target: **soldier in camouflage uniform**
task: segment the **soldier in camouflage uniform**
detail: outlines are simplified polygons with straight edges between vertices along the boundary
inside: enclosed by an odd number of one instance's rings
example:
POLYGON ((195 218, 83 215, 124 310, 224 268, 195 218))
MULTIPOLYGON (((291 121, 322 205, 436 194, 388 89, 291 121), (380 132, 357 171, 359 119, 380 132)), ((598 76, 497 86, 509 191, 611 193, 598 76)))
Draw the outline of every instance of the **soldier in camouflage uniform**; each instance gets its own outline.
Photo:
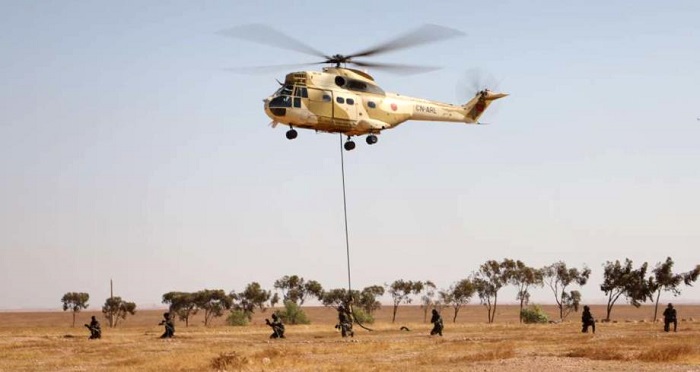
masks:
POLYGON ((92 315, 90 324, 85 324, 85 328, 86 327, 90 330, 91 334, 89 338, 90 339, 100 339, 101 337, 101 329, 100 324, 97 320, 95 316, 93 316, 92 315))
POLYGON ((665 332, 669 332, 671 323, 673 323, 673 331, 676 332, 677 330, 677 313, 675 308, 674 310, 672 303, 669 303, 667 308, 665 309, 663 313, 664 319, 664 330, 665 332))
POLYGON ((159 323, 159 325, 163 325, 165 329, 164 333, 162 334, 160 338, 170 338, 174 337, 174 333, 175 329, 173 320, 172 320, 169 312, 167 312, 163 314, 164 319, 159 323))
POLYGON ((347 309, 342 305, 338 307, 338 319, 339 323, 336 325, 336 329, 340 329, 342 337, 348 337, 346 336, 354 337, 354 333, 352 329, 353 324, 352 323, 352 316, 348 309, 347 309))
POLYGON ((588 331, 589 325, 592 329, 592 333, 596 334, 595 333, 595 322, 594 318, 591 313, 590 310, 589 306, 585 305, 583 309, 584 309, 582 313, 582 333, 587 333, 588 331))
POLYGON ((431 336, 436 334, 440 336, 442 336, 442 332, 444 327, 442 318, 438 311, 434 308, 432 311, 431 323, 433 323, 433 328, 430 333, 431 336))
POLYGON ((273 333, 270 336, 270 338, 285 338, 284 331, 285 333, 285 328, 283 323, 282 322, 279 318, 277 314, 273 314, 272 317, 272 322, 271 322, 267 319, 265 319, 267 325, 271 327, 273 329, 273 333))

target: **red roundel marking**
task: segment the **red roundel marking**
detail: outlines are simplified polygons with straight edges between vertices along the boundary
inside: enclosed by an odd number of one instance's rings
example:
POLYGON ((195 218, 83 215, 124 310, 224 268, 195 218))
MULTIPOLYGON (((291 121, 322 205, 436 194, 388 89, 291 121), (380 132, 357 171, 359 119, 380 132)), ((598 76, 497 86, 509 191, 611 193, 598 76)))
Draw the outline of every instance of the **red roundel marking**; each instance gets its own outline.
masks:
POLYGON ((397 105, 395 103, 391 103, 390 108, 391 106, 392 111, 396 111, 397 109, 397 105))
POLYGON ((481 112, 485 109, 485 103, 481 102, 477 102, 476 106, 475 104, 476 111, 480 113, 481 112))

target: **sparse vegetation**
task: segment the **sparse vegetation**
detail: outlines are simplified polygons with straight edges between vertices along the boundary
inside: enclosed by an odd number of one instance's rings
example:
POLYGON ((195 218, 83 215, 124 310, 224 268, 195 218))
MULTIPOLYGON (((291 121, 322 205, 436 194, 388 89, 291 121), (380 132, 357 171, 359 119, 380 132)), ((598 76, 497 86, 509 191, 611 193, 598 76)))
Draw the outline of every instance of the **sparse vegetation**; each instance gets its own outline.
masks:
MULTIPOLYGON (((419 306, 402 307, 401 320, 412 332, 400 332, 397 325, 391 324, 392 308, 375 311, 374 333, 357 328, 354 342, 343 341, 333 327, 336 321, 336 311, 323 307, 303 307, 314 324, 287 328, 287 340, 269 340, 270 329, 263 325, 265 314, 255 313, 249 327, 228 327, 224 318, 214 318, 206 328, 201 321, 204 312, 195 315, 189 328, 181 328, 173 341, 158 340, 160 330, 156 325, 164 310, 142 310, 117 328, 104 330, 103 337, 98 343, 87 340, 86 331, 70 328, 62 311, 51 313, 0 313, 0 370, 50 370, 54 371, 85 370, 117 371, 126 370, 151 371, 174 370, 260 371, 375 370, 399 371, 405 370, 696 370, 700 365, 700 349, 695 345, 700 335, 700 322, 684 322, 678 333, 665 334, 659 324, 635 322, 601 323, 594 334, 583 334, 577 321, 533 327, 519 324, 519 305, 499 305, 498 322, 484 325, 482 306, 464 306, 458 322, 447 326, 443 338, 427 337, 431 325, 422 323, 423 311, 419 306)), ((652 314, 653 306, 644 306, 639 309, 626 305, 616 305, 616 315, 624 319, 635 319, 652 314)), ((679 312, 685 317, 700 318, 700 306, 678 305, 679 312)), ((558 317, 558 306, 544 304, 542 311, 552 317, 558 317)), ((603 313, 606 305, 594 305, 593 313, 603 313)), ((79 318, 94 315, 94 311, 79 313, 79 318)))
POLYGON ((102 312, 105 316, 110 322, 110 327, 116 327, 120 319, 125 320, 129 314, 134 315, 136 311, 136 305, 135 303, 122 300, 122 298, 117 296, 112 298, 107 298, 102 308, 102 312))
POLYGON ((292 301, 284 301, 284 310, 280 310, 276 312, 277 314, 282 320, 285 323, 294 325, 295 324, 310 324, 310 322, 304 311, 301 308, 301 307, 292 301))
POLYGON ((568 292, 565 289, 570 285, 575 284, 582 286, 586 284, 590 276, 591 272, 590 268, 585 267, 581 270, 574 268, 568 268, 564 261, 560 261, 542 269, 543 277, 543 281, 547 284, 554 294, 556 303, 559 309, 559 316, 562 321, 572 311, 577 311, 580 304, 581 296, 580 292, 575 290, 568 292))
POLYGON ((540 306, 534 305, 524 309, 520 309, 520 321, 526 324, 545 324, 549 322, 549 319, 547 315, 540 306))
POLYGON ((226 323, 231 326, 244 326, 249 324, 249 319, 247 315, 244 311, 240 310, 232 310, 227 317, 226 323))
POLYGON ((89 297, 89 293, 79 292, 68 292, 62 297, 61 301, 63 305, 63 311, 71 310, 72 314, 72 326, 75 327, 75 320, 77 313, 84 309, 87 309, 88 305, 89 297))

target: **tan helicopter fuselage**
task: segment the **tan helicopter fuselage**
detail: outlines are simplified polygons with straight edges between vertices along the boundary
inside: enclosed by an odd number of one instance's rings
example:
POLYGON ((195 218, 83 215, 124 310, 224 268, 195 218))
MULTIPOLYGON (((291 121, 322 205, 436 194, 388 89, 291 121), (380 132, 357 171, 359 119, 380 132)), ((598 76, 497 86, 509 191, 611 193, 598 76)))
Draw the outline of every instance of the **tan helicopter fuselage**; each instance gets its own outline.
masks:
POLYGON ((287 74, 283 85, 276 93, 264 100, 266 113, 273 121, 273 125, 279 123, 295 127, 335 133, 342 133, 348 136, 368 134, 379 134, 382 130, 392 128, 409 120, 428 121, 457 122, 475 124, 492 101, 507 95, 483 90, 464 105, 456 105, 385 92, 376 84, 371 76, 359 70, 335 67, 337 68, 325 68, 321 71, 304 71, 287 74))

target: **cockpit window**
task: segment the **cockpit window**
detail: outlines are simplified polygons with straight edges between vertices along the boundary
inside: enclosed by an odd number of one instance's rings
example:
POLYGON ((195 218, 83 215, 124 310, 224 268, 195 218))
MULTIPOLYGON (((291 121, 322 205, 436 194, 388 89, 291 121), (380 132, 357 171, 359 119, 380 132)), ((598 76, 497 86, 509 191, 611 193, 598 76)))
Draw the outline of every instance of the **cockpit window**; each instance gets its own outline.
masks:
POLYGON ((281 95, 283 96, 278 96, 274 98, 270 101, 268 105, 270 108, 283 107, 291 107, 292 102, 291 97, 286 95, 281 95))
POLYGON ((331 100, 332 100, 330 95, 325 94, 322 96, 322 100, 325 102, 331 102, 331 100))
POLYGON ((292 95, 292 91, 293 87, 292 85, 284 85, 276 92, 278 96, 279 95, 292 95))
POLYGON ((294 96, 297 97, 308 98, 308 95, 307 88, 298 86, 294 88, 294 96))

